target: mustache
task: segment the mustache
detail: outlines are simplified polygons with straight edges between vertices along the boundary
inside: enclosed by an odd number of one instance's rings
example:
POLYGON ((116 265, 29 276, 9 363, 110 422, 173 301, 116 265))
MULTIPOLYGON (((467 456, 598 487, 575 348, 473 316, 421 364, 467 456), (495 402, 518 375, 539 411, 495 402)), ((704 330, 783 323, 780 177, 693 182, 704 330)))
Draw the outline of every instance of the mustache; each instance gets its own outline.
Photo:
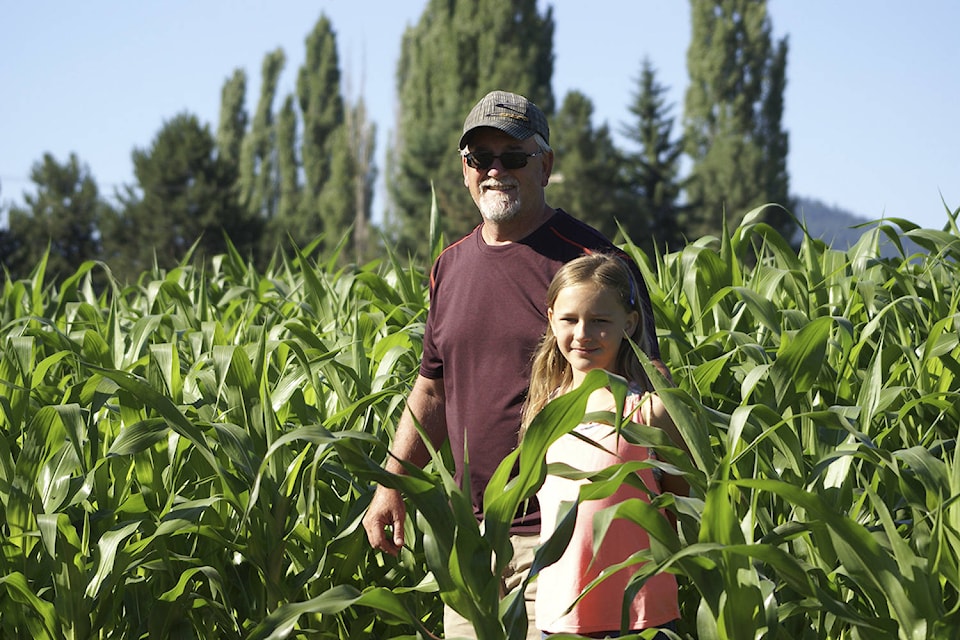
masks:
POLYGON ((480 183, 480 188, 494 188, 515 187, 519 187, 519 181, 512 179, 503 179, 489 178, 480 183))

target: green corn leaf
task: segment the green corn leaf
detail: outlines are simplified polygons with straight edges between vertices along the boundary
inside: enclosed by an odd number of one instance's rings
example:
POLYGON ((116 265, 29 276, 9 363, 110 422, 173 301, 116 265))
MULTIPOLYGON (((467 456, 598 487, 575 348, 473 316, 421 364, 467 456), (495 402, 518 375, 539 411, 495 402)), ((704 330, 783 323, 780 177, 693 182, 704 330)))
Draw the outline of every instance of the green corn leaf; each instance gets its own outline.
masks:
POLYGON ((420 627, 417 616, 406 610, 402 602, 393 591, 381 588, 371 588, 361 591, 347 585, 337 585, 315 598, 302 602, 285 604, 270 614, 249 633, 248 640, 279 640, 287 637, 296 627, 298 619, 304 615, 312 613, 332 615, 343 611, 349 607, 360 606, 374 608, 390 622, 408 622, 420 627))
POLYGON ((136 454, 166 440, 169 432, 169 426, 166 420, 162 418, 153 418, 140 421, 124 428, 113 441, 107 453, 108 456, 119 456, 136 454))
POLYGON ((53 640, 60 637, 56 620, 57 616, 54 605, 38 597, 32 590, 24 574, 20 572, 14 572, 0 577, 0 586, 4 587, 9 597, 17 602, 29 608, 21 614, 28 628, 31 638, 53 640))
MULTIPOLYGON (((98 566, 95 574, 87 586, 85 593, 89 598, 97 598, 104 583, 111 578, 115 583, 119 578, 113 573, 116 566, 119 546, 140 527, 140 522, 131 522, 117 529, 110 530, 101 537, 97 544, 99 552, 98 566)), ((121 572, 126 567, 120 567, 121 572)))
POLYGON ((927 616, 932 614, 917 609, 918 602, 910 597, 909 593, 920 586, 917 582, 925 579, 915 575, 903 575, 894 560, 863 526, 835 512, 817 496, 789 484, 775 481, 758 479, 735 481, 735 485, 769 491, 781 496, 802 507, 822 524, 834 547, 846 573, 858 581, 867 592, 875 590, 878 594, 872 599, 879 612, 886 613, 886 607, 900 623, 903 636, 912 639, 926 638, 928 627, 935 621, 927 616))
POLYGON ((167 397, 147 384, 143 379, 124 371, 101 368, 90 365, 93 369, 142 401, 147 406, 161 415, 172 429, 182 436, 188 439, 211 464, 215 469, 219 466, 201 430, 189 420, 173 402, 167 397))
POLYGON ((800 330, 792 339, 784 342, 778 352, 776 361, 771 369, 770 374, 776 388, 778 401, 782 403, 788 402, 798 394, 806 393, 813 387, 819 376, 824 360, 833 322, 830 317, 821 317, 811 322, 800 330))

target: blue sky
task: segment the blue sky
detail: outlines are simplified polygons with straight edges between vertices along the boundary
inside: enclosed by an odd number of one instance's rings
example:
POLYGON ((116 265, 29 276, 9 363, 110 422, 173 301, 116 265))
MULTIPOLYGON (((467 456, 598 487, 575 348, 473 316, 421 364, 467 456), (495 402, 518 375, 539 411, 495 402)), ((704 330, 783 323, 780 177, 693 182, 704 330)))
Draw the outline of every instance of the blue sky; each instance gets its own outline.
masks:
MULTIPOLYGON (((288 56, 278 92, 281 96, 293 91, 306 37, 323 11, 337 32, 346 96, 363 94, 378 129, 378 161, 382 175, 384 150, 394 127, 396 62, 404 29, 417 21, 427 1, 301 0, 169 0, 62 2, 4 2, 0 20, 0 203, 21 202, 24 191, 34 191, 28 178, 31 166, 49 151, 62 163, 72 151, 89 167, 105 195, 132 181, 131 150, 148 147, 165 120, 187 110, 216 129, 222 84, 238 66, 248 73, 248 111, 254 111, 263 56, 280 46, 288 56)), ((904 217, 926 227, 940 228, 946 220, 943 201, 953 210, 960 207, 960 54, 955 46, 960 4, 951 0, 849 2, 769 0, 774 37, 789 36, 788 77, 784 123, 789 132, 791 191, 869 218, 904 217)), ((569 90, 580 90, 593 100, 595 124, 607 123, 615 133, 630 118, 628 108, 644 56, 650 59, 668 93, 679 126, 687 80, 686 53, 690 37, 689 4, 680 0, 598 0, 589 3, 556 0, 554 93, 558 103, 569 90)))

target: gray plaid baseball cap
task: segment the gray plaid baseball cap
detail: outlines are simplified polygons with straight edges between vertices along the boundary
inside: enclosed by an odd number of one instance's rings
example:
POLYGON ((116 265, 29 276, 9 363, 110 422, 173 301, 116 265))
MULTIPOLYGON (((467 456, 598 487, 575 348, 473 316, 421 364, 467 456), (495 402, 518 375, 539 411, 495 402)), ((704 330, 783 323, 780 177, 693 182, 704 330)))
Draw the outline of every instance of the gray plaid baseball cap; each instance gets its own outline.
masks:
POLYGON ((519 140, 525 140, 536 133, 541 135, 545 142, 549 143, 549 129, 545 115, 537 105, 520 95, 503 91, 491 91, 476 104, 466 118, 459 144, 461 151, 465 146, 468 135, 474 130, 481 127, 490 127, 498 129, 519 140))

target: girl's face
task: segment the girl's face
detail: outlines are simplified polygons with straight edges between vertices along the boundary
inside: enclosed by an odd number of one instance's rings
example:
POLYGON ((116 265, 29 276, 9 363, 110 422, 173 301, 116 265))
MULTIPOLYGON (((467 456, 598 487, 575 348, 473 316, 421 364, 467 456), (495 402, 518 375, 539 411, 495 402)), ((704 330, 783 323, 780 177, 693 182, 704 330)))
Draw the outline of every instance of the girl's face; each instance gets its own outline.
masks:
POLYGON ((572 367, 573 385, 578 387, 589 370, 600 368, 619 374, 614 368, 620 347, 626 335, 632 334, 639 320, 639 314, 635 311, 628 311, 613 290, 589 283, 563 287, 558 293, 553 305, 548 311, 548 318, 561 353, 572 367))

